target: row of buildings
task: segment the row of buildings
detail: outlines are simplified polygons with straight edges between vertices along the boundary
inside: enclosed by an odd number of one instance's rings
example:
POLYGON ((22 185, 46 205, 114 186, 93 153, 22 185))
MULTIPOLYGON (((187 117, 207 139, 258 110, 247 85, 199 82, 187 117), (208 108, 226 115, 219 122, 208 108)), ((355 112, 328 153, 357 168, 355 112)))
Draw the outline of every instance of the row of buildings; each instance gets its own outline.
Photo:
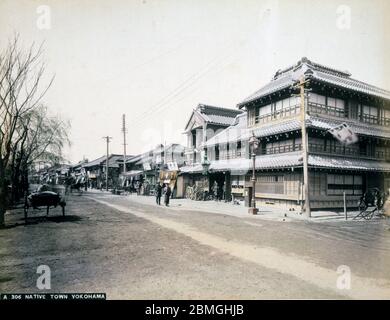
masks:
MULTIPOLYGON (((246 205, 251 205, 253 189, 251 152, 249 142, 250 136, 255 135, 260 142, 255 152, 255 203, 284 206, 290 209, 301 209, 307 197, 311 208, 339 208, 343 206, 343 193, 347 196, 347 207, 354 207, 363 193, 370 188, 376 187, 388 191, 390 183, 390 92, 352 78, 350 73, 322 65, 303 58, 293 65, 276 72, 271 81, 237 105, 236 109, 223 108, 200 104, 192 112, 184 128, 187 139, 187 146, 172 144, 167 146, 161 145, 147 153, 126 157, 126 175, 120 174, 123 170, 123 155, 113 155, 109 157, 109 171, 112 184, 132 185, 139 180, 152 186, 158 181, 170 183, 176 197, 185 197, 187 186, 200 185, 209 191, 215 184, 222 190, 225 199, 245 199, 246 205), (358 142, 349 145, 341 144, 328 130, 344 123, 358 136, 358 142), (305 92, 300 96, 296 85, 299 80, 305 80, 305 92), (306 190, 304 185, 305 177, 308 181, 306 190)), ((72 170, 85 170, 93 186, 98 187, 99 179, 104 172, 106 156, 90 162, 77 164, 72 170)))

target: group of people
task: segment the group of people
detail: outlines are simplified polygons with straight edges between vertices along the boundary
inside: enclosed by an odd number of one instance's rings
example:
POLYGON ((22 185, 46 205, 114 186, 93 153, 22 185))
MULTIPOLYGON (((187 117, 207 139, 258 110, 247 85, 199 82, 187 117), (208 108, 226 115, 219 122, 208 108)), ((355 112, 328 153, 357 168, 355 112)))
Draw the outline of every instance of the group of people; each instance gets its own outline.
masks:
POLYGON ((161 203, 161 198, 163 194, 164 196, 164 200, 165 206, 169 206, 169 201, 172 194, 172 191, 169 185, 170 184, 165 184, 161 185, 161 183, 158 183, 156 186, 156 204, 160 205, 161 203))

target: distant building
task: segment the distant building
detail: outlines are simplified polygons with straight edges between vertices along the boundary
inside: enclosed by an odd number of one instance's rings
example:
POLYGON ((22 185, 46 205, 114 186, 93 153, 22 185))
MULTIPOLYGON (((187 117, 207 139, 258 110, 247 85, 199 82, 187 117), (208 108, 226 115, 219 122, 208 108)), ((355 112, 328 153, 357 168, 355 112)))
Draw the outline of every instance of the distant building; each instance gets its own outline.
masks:
POLYGON ((172 144, 164 145, 160 144, 153 149, 149 151, 134 157, 127 162, 127 167, 128 171, 124 174, 121 174, 122 185, 130 190, 136 190, 137 186, 140 186, 141 190, 139 190, 140 194, 148 195, 154 188, 158 182, 171 184, 170 185, 176 197, 177 191, 177 175, 179 168, 183 166, 184 162, 184 155, 185 147, 179 144, 171 143, 172 144))
MULTIPOLYGON (((73 167, 73 172, 77 174, 85 174, 88 178, 89 186, 93 188, 99 188, 105 186, 106 176, 106 168, 107 156, 103 156, 94 160, 86 162, 83 162, 73 167)), ((123 155, 117 154, 110 154, 108 157, 108 186, 111 188, 118 184, 119 180, 119 176, 122 171, 123 173, 123 155)), ((126 159, 126 162, 130 161, 134 156, 129 155, 126 159)))

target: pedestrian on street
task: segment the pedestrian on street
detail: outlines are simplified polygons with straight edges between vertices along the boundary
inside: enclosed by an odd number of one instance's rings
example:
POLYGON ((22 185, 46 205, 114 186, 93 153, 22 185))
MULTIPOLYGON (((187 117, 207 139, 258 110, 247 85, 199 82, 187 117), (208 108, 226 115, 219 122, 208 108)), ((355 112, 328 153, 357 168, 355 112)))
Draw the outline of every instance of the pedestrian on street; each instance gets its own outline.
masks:
POLYGON ((169 206, 169 202, 171 194, 171 187, 170 189, 169 184, 166 184, 164 195, 164 201, 166 206, 169 206))
POLYGON ((156 187, 156 204, 160 205, 161 204, 162 188, 161 184, 159 182, 156 187))
POLYGON ((212 189, 214 198, 217 202, 218 198, 218 186, 217 181, 214 181, 214 182, 212 189))

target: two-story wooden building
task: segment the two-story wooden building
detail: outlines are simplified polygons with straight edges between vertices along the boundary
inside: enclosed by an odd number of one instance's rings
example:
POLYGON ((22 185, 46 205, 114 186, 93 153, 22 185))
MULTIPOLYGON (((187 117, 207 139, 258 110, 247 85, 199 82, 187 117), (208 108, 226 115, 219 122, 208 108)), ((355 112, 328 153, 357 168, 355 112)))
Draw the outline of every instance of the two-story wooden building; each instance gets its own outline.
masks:
MULTIPOLYGON (((229 139, 229 144, 242 147, 253 132, 260 140, 260 146, 257 151, 256 164, 256 198, 259 204, 270 203, 292 207, 299 206, 304 202, 303 180, 302 123, 301 118, 302 102, 293 86, 304 76, 309 82, 307 86, 311 90, 304 98, 306 114, 305 125, 308 137, 308 167, 310 204, 312 208, 335 208, 343 206, 343 192, 347 194, 347 205, 351 207, 356 206, 358 199, 368 188, 375 187, 388 191, 390 183, 390 92, 352 78, 350 73, 342 71, 313 62, 303 58, 295 64, 276 73, 272 81, 237 105, 247 111, 247 131, 242 131, 236 139, 229 139), (328 130, 345 122, 358 137, 358 142, 347 146, 342 144, 331 135, 328 130)), ((251 168, 248 151, 244 158, 239 154, 239 163, 242 170, 251 168)), ((247 193, 251 192, 250 174, 248 172, 240 177, 241 181, 245 178, 247 193)))
MULTIPOLYGON (((217 107, 203 104, 199 104, 193 111, 185 127, 185 133, 187 136, 187 146, 185 152, 185 165, 180 170, 181 175, 180 175, 179 179, 181 187, 180 195, 185 196, 185 190, 186 186, 196 184, 204 180, 209 184, 209 179, 204 177, 206 176, 204 170, 208 168, 204 166, 205 162, 208 162, 207 155, 207 143, 211 138, 220 133, 233 124, 237 116, 245 113, 241 110, 217 107)), ((218 180, 219 185, 223 184, 223 176, 211 176, 212 184, 214 180, 218 180)))

